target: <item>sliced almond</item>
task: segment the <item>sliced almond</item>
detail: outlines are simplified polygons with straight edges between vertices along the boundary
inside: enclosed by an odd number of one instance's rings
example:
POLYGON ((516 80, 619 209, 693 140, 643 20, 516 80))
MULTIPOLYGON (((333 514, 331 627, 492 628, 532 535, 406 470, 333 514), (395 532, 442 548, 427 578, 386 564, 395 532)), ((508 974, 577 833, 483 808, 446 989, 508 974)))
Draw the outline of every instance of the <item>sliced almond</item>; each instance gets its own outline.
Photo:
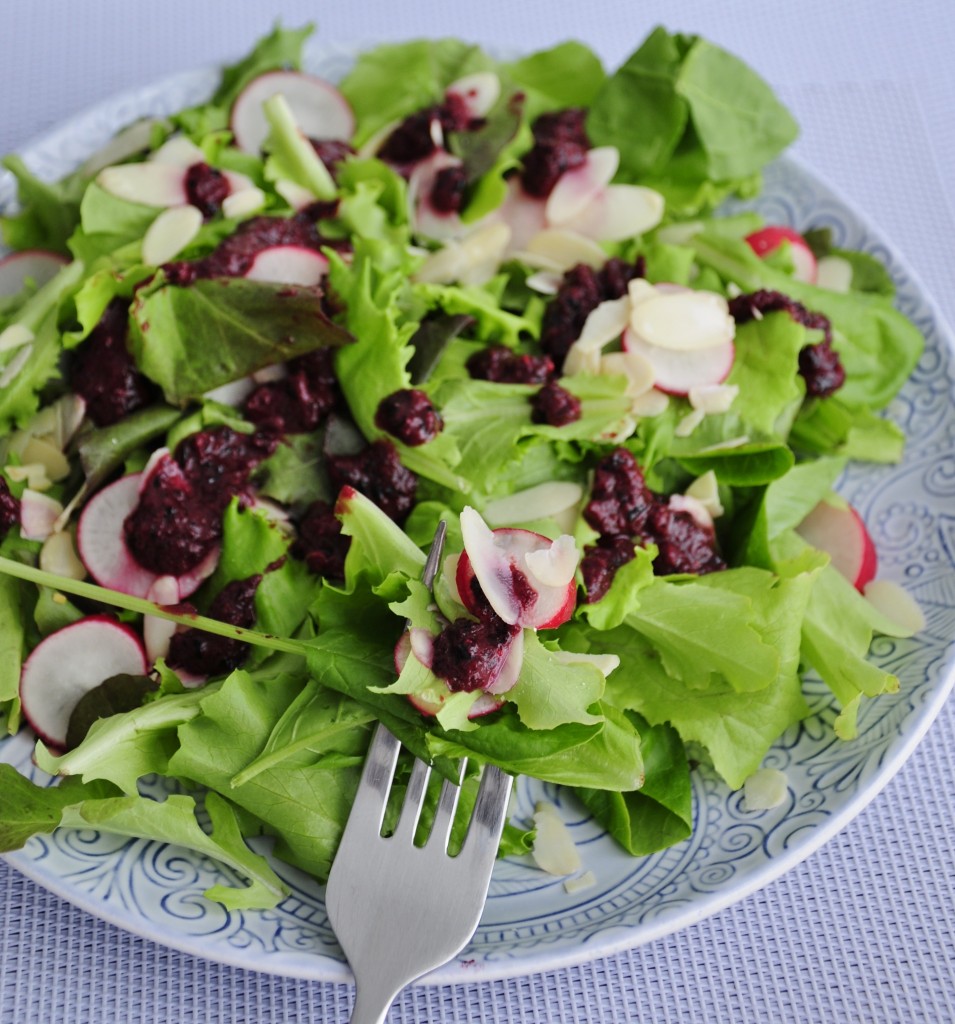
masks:
POLYGON ((622 335, 631 319, 631 305, 629 296, 624 296, 618 299, 601 302, 588 314, 580 335, 574 346, 584 351, 599 350, 622 335))
POLYGON ((16 349, 33 342, 35 337, 33 331, 24 325, 18 323, 14 323, 9 326, 0 333, 0 352, 16 349))
POLYGON ((606 678, 620 666, 620 657, 615 654, 590 654, 560 650, 550 651, 551 658, 563 664, 589 664, 597 668, 606 678))
POLYGON ((736 385, 724 385, 705 385, 690 388, 688 394, 690 405, 696 410, 701 410, 707 414, 718 414, 727 412, 730 408, 738 395, 740 388, 736 385))
POLYGON ((562 820, 556 807, 552 804, 542 801, 537 804, 533 818, 536 832, 532 855, 538 866, 547 873, 559 876, 572 875, 581 868, 582 864, 580 856, 569 830, 562 820))
POLYGON ((197 163, 207 163, 206 156, 202 149, 185 136, 177 135, 168 139, 148 157, 151 163, 172 165, 181 168, 186 168, 197 163))
POLYGON ((234 191, 223 200, 222 207, 223 215, 228 218, 239 218, 248 216, 262 209, 265 203, 266 197, 264 192, 254 185, 234 191))
POLYGON ((556 228, 549 228, 537 233, 526 245, 526 254, 547 260, 551 269, 567 270, 576 265, 584 264, 598 270, 607 261, 607 253, 592 240, 572 231, 556 228))
POLYGON ((689 437, 702 422, 705 416, 704 409, 694 408, 678 422, 674 430, 675 436, 680 438, 689 437))
POLYGON ((745 805, 746 811, 755 811, 771 809, 780 805, 785 801, 788 793, 788 778, 780 769, 764 768, 752 773, 745 781, 743 787, 745 805))
POLYGON ((189 202, 185 187, 183 167, 175 164, 151 162, 137 164, 119 165, 105 168, 95 179, 101 188, 120 199, 153 207, 168 207, 181 205, 189 202))
POLYGON ((11 481, 18 482, 26 482, 29 489, 37 491, 46 491, 53 485, 46 473, 45 467, 38 463, 25 463, 18 465, 8 465, 4 467, 4 471, 11 481))
POLYGON ((142 245, 142 256, 144 263, 153 266, 158 266, 171 260, 193 241, 202 226, 203 216, 199 209, 191 205, 179 205, 167 209, 160 213, 146 231, 142 245))
POLYGON ((607 375, 622 375, 627 377, 628 383, 625 394, 629 397, 635 398, 646 393, 654 386, 654 370, 648 360, 638 353, 633 351, 620 351, 602 355, 600 361, 600 373, 607 375))
POLYGON ((547 548, 526 553, 524 561, 527 568, 532 576, 539 582, 547 586, 560 587, 566 586, 574 577, 580 558, 580 553, 573 537, 565 534, 560 536, 547 548))
POLYGON ((719 518, 725 511, 720 500, 717 479, 714 470, 709 470, 692 482, 685 492, 687 496, 694 498, 702 504, 713 518, 719 518))
POLYGON ((666 410, 669 404, 669 396, 655 388, 633 399, 631 403, 631 410, 637 417, 652 417, 660 415, 666 410))
POLYGON ((561 282, 561 275, 553 270, 539 270, 528 276, 525 282, 528 288, 541 294, 553 295, 558 292, 561 282))
POLYGON ((851 289, 853 274, 853 268, 851 263, 843 257, 830 255, 822 258, 817 262, 815 284, 828 290, 847 294, 851 289))
POLYGON ((467 267, 458 280, 465 285, 483 285, 495 275, 507 249, 511 236, 510 226, 501 222, 490 222, 467 235, 462 243, 467 259, 467 267))
POLYGON ((69 474, 71 469, 70 464, 63 452, 48 441, 37 437, 31 437, 22 448, 22 458, 25 463, 42 465, 46 476, 52 483, 66 478, 69 474))
POLYGON ((564 891, 569 895, 573 895, 596 886, 597 880, 592 870, 588 870, 578 876, 573 878, 569 878, 563 882, 564 891))
POLYGON ((700 449, 700 453, 707 453, 717 451, 730 450, 747 445, 751 440, 749 436, 745 434, 710 445, 704 448, 700 449))
POLYGON ((582 374, 599 375, 601 367, 601 353, 599 348, 587 349, 574 342, 570 348, 565 358, 562 375, 570 377, 582 374))
POLYGON ((84 579, 87 575, 85 567, 76 552, 72 535, 67 531, 53 532, 45 541, 39 555, 39 565, 42 570, 71 579, 78 580, 84 579))
POLYGON ((656 234, 657 240, 666 244, 679 245, 686 245, 704 228, 703 222, 698 221, 688 221, 669 224, 661 228, 656 234))
POLYGON ((892 581, 875 579, 869 582, 864 588, 864 596, 879 612, 902 629, 913 635, 924 630, 927 624, 923 611, 908 591, 892 581))
POLYGON ((684 290, 677 292, 662 292, 658 289, 656 294, 634 305, 630 323, 632 331, 646 343, 677 351, 698 351, 724 345, 733 340, 735 333, 735 321, 729 313, 727 301, 724 297, 712 292, 684 290))
POLYGON ((650 231, 659 224, 664 214, 665 204, 663 196, 654 190, 642 186, 626 185, 609 185, 596 194, 582 211, 566 222, 565 226, 589 238, 603 242, 622 241, 650 231))
POLYGON ((491 502, 484 508, 484 518, 488 525, 494 528, 513 525, 538 519, 551 517, 578 504, 584 494, 580 484, 570 481, 548 481, 491 502))
POLYGON ((84 177, 92 177, 105 167, 113 164, 117 164, 136 155, 149 148, 152 142, 154 130, 164 122, 151 118, 147 118, 135 122, 120 131, 104 146, 91 155, 82 165, 80 174, 84 177))
POLYGON ((689 513, 699 525, 708 529, 712 529, 714 524, 711 514, 704 504, 693 496, 675 494, 670 496, 668 503, 672 510, 689 513))

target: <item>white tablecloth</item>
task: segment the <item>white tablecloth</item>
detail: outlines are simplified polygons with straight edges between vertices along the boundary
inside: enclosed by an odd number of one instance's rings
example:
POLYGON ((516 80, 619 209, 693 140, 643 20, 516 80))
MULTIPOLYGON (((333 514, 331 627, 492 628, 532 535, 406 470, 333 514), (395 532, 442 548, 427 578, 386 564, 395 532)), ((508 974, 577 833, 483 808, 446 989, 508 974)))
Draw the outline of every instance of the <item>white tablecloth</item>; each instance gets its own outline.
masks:
MULTIPOLYGON (((182 69, 233 58, 279 18, 289 26, 316 19, 322 38, 347 42, 452 34, 505 47, 536 48, 569 37, 581 37, 611 65, 621 60, 656 22, 705 35, 742 56, 776 86, 804 128, 794 151, 854 200, 916 268, 951 322, 955 320, 955 4, 948 0, 900 3, 887 0, 672 1, 654 6, 626 0, 533 0, 458 4, 434 0, 321 4, 299 0, 164 0, 160 3, 108 0, 8 0, 3 6, 0 82, 0 153, 11 150, 92 102, 182 69)), ((395 1005, 393 1022, 457 1021, 940 1022, 955 1020, 955 912, 951 852, 955 838, 955 705, 949 705, 895 781, 844 832, 783 879, 708 920, 630 953, 516 981, 411 990, 395 1005)), ((41 889, 0 862, 0 1024, 98 1022, 273 1024, 347 1020, 351 996, 346 986, 325 986, 244 972, 168 950, 90 917, 41 889)))

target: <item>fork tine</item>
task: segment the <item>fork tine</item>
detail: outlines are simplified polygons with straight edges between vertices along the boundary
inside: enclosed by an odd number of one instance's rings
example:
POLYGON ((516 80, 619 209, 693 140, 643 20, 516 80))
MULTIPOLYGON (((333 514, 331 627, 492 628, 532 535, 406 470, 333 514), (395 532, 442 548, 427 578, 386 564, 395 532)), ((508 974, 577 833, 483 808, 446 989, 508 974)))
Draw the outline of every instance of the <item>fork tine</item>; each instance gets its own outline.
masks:
POLYGON ((430 834, 427 843, 429 847, 439 847, 443 852, 447 849, 459 797, 467 761, 463 759, 459 766, 457 785, 446 778, 443 783, 430 834))
POLYGON ((398 824, 394 833, 395 839, 409 843, 413 842, 427 790, 427 785, 430 775, 431 769, 429 765, 419 759, 415 759, 403 802, 398 824))
POLYGON ((367 753, 361 779, 346 827, 346 831, 353 821, 357 824, 373 823, 376 834, 380 833, 401 743, 383 724, 379 723, 367 753))
POLYGON ((497 855, 500 838, 506 817, 512 778, 496 766, 486 765, 483 771, 478 794, 466 837, 459 856, 467 859, 475 870, 489 869, 497 855))

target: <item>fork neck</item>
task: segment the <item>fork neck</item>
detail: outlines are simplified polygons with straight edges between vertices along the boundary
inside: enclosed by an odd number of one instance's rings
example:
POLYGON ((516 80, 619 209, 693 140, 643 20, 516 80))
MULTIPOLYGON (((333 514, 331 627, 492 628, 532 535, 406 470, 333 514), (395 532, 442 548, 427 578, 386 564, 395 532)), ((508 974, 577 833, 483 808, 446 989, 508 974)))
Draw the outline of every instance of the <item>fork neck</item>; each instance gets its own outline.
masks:
POLYGON ((398 990, 392 991, 389 986, 387 992, 382 984, 374 979, 357 988, 355 1002, 349 1024, 384 1024, 386 1017, 398 990))

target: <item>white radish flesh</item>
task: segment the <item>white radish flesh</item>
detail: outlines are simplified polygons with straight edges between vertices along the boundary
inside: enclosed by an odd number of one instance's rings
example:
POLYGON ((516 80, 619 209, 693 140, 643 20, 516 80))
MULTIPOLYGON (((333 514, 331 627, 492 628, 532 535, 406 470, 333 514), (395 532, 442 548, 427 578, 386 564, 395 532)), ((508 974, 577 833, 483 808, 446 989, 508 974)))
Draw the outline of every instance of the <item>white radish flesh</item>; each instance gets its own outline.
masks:
POLYGON ((29 249, 9 254, 0 260, 0 297, 18 296, 29 280, 39 287, 51 280, 68 262, 65 258, 56 253, 38 249, 29 249))
POLYGON ((354 134, 355 121, 353 112, 342 94, 330 83, 316 76, 294 71, 274 71, 258 76, 244 88, 233 105, 230 122, 237 147, 248 153, 258 154, 270 132, 270 126, 262 107, 266 100, 277 94, 284 96, 303 134, 309 138, 347 140, 354 134))
POLYGON ((327 272, 328 261, 322 254, 302 246, 290 245, 278 245, 261 250, 255 257, 245 277, 250 280, 312 287, 318 284, 327 272))
POLYGON ((553 226, 564 225, 583 212, 588 205, 612 179, 619 165, 619 151, 614 147, 608 146, 589 149, 582 164, 565 172, 561 175, 546 201, 545 213, 548 223, 553 226))
POLYGON ((451 84, 446 90, 446 96, 456 98, 461 102, 468 117, 473 120, 483 118, 489 113, 500 96, 501 84, 498 75, 489 71, 483 71, 464 76, 451 84))
POLYGON ((873 541, 862 519, 854 508, 847 504, 840 507, 822 500, 796 528, 801 537, 814 547, 829 554, 831 559, 831 565, 861 592, 875 577, 877 570, 877 552, 873 541))
POLYGON ((647 343, 628 328, 623 337, 623 346, 626 351, 636 353, 646 359, 653 368, 655 387, 668 394, 686 396, 692 388, 721 384, 731 372, 735 355, 735 348, 732 340, 719 346, 696 351, 684 351, 664 348, 647 343))
POLYGON ((70 716, 79 699, 107 679, 118 674, 142 675, 148 670, 143 648, 137 635, 129 628, 106 616, 92 616, 69 625, 46 637, 33 651, 23 665, 19 692, 24 715, 39 737, 50 745, 62 749, 65 745, 70 716))
MULTIPOLYGON (((135 559, 125 543, 122 524, 138 503, 141 482, 147 473, 129 475, 100 490, 86 505, 78 521, 77 546, 81 559, 92 577, 102 586, 135 596, 146 598, 159 575, 141 566, 135 559)), ((214 570, 218 560, 219 550, 217 545, 198 565, 177 578, 179 586, 179 601, 192 594, 214 570)))
POLYGON ((54 527, 58 517, 63 510, 62 503, 48 496, 28 488, 22 493, 20 512, 20 533, 25 540, 44 541, 54 532, 54 527))

